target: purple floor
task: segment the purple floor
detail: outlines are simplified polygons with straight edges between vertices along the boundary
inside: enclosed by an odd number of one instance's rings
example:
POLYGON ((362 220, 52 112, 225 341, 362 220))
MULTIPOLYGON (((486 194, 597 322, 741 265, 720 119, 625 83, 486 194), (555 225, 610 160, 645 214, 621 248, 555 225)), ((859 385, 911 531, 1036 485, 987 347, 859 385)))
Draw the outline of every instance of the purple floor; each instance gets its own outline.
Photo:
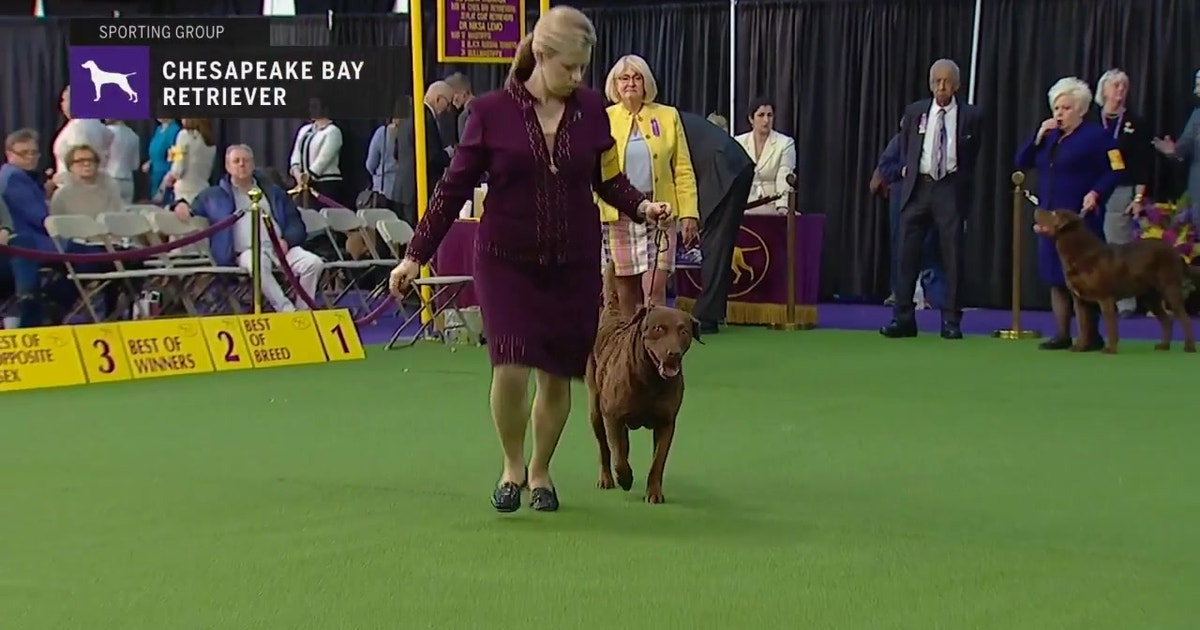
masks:
MULTIPOLYGON (((879 305, 843 304, 821 304, 819 308, 819 327, 826 329, 857 330, 876 330, 891 319, 891 308, 879 305)), ((970 310, 963 314, 962 327, 966 335, 990 335, 995 329, 1007 329, 1011 327, 1011 312, 980 309, 970 310)), ((1121 338, 1150 340, 1159 338, 1159 328, 1157 322, 1151 317, 1139 317, 1120 321, 1121 338)), ((382 318, 375 324, 359 328, 362 341, 367 344, 385 344, 401 320, 394 318, 382 318)), ((1048 336, 1054 331, 1050 312, 1024 311, 1022 315, 1022 329, 1037 330, 1048 336)), ((940 313, 932 310, 918 311, 918 324, 921 332, 936 333, 940 325, 940 313)), ((1176 340, 1182 336, 1176 325, 1176 340)), ((412 324, 408 330, 414 332, 418 326, 412 324)))

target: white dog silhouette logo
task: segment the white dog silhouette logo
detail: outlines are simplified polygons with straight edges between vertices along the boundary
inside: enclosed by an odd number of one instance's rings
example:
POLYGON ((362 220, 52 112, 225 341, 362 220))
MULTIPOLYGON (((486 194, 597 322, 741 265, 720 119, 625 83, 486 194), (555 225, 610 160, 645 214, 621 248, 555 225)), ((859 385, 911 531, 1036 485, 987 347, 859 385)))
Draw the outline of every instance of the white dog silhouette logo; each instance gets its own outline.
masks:
POLYGON ((137 73, 129 73, 125 74, 101 70, 93 60, 89 60, 80 65, 85 69, 89 71, 90 79, 94 86, 95 96, 94 102, 100 102, 103 86, 110 84, 115 85, 129 97, 130 102, 138 103, 138 95, 130 86, 128 78, 137 73))

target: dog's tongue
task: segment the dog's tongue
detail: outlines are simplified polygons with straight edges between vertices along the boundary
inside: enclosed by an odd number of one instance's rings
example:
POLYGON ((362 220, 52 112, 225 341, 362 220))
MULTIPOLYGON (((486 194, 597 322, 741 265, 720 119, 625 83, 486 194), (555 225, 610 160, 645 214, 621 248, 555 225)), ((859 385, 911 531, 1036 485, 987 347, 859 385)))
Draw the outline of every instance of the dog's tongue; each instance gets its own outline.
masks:
POLYGON ((681 369, 679 364, 671 365, 662 364, 658 366, 658 370, 661 377, 666 378, 672 378, 678 375, 681 369))

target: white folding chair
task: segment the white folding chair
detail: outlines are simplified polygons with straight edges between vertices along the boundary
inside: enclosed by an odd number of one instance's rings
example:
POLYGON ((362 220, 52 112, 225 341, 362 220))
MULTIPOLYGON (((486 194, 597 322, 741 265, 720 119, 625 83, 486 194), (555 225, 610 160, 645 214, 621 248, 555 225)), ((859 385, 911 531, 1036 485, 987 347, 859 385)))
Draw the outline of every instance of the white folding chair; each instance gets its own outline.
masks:
MULTIPOLYGON (((67 276, 75 285, 81 297, 67 315, 68 319, 85 309, 94 322, 100 322, 101 318, 95 308, 94 299, 114 282, 123 282, 128 292, 133 292, 132 281, 159 275, 155 270, 143 269, 127 269, 121 261, 112 262, 113 271, 97 272, 79 271, 75 263, 64 261, 67 276)), ((89 243, 101 243, 107 253, 115 252, 109 232, 98 220, 82 215, 51 215, 44 220, 44 225, 58 253, 68 255, 66 242, 74 241, 89 243)), ((106 313, 109 319, 115 318, 121 309, 106 313)))
MULTIPOLYGON (((340 276, 344 286, 333 301, 335 303, 352 291, 369 272, 376 269, 384 269, 389 270, 399 262, 395 259, 380 259, 374 248, 374 235, 362 218, 354 211, 344 208, 329 207, 321 210, 321 215, 327 226, 339 260, 327 263, 326 269, 331 269, 340 276), (338 244, 332 233, 339 233, 347 239, 356 236, 363 241, 369 254, 367 258, 354 260, 338 244)), ((365 296, 359 291, 357 297, 364 311, 370 311, 369 300, 379 292, 378 282, 365 296)))
MULTIPOLYGON (((392 349, 401 339, 407 327, 422 316, 427 308, 432 314, 428 322, 423 322, 418 330, 404 343, 404 347, 411 346, 424 335, 435 336, 446 342, 449 330, 460 327, 465 328, 469 339, 480 340, 479 331, 474 330, 458 306, 457 300, 462 291, 473 282, 473 277, 465 275, 449 276, 437 276, 431 265, 430 277, 414 279, 408 291, 418 296, 421 306, 397 327, 385 349, 392 349), (452 325, 445 325, 444 314, 452 314, 456 322, 452 325), (428 286, 433 292, 427 301, 421 289, 428 286)), ((413 230, 407 223, 398 219, 385 219, 376 223, 376 229, 392 251, 398 258, 400 248, 408 245, 413 236, 413 230)))
MULTIPOLYGON (((194 244, 171 252, 185 252, 184 254, 164 256, 162 264, 186 269, 191 272, 184 288, 197 300, 213 305, 222 298, 234 313, 240 311, 238 296, 246 287, 251 272, 240 267, 218 265, 211 252, 206 238, 194 244), (231 284, 231 290, 220 290, 218 295, 210 295, 209 289, 218 281, 231 284)), ((150 221, 155 232, 173 241, 203 230, 209 224, 205 218, 195 216, 185 222, 171 212, 150 214, 150 221)))

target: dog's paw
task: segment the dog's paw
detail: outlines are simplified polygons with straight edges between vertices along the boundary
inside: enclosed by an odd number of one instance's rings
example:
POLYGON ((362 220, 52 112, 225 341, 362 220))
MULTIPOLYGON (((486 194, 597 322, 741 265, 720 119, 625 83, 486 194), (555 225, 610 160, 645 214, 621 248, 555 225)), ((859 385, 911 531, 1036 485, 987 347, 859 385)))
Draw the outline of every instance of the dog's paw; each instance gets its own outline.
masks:
POLYGON ((615 484, 612 475, 609 471, 603 471, 601 474, 597 483, 597 487, 601 489, 611 489, 615 488, 615 484))
POLYGON ((1105 354, 1113 355, 1118 353, 1116 346, 1106 346, 1100 351, 1105 354))
POLYGON ((631 490, 633 483, 633 470, 627 466, 623 468, 618 467, 616 471, 616 477, 617 483, 623 490, 627 491, 631 490))
POLYGON ((645 502, 651 504, 661 504, 665 502, 665 499, 660 488, 648 490, 645 497, 645 502))
POLYGON ((1155 351, 1170 351, 1170 343, 1159 343, 1154 346, 1155 351))
POLYGON ((1193 353, 1197 351, 1195 343, 1185 343, 1183 348, 1184 352, 1193 353))
POLYGON ((1077 343, 1070 346, 1069 350, 1072 352, 1086 352, 1088 349, 1087 345, 1077 343))

